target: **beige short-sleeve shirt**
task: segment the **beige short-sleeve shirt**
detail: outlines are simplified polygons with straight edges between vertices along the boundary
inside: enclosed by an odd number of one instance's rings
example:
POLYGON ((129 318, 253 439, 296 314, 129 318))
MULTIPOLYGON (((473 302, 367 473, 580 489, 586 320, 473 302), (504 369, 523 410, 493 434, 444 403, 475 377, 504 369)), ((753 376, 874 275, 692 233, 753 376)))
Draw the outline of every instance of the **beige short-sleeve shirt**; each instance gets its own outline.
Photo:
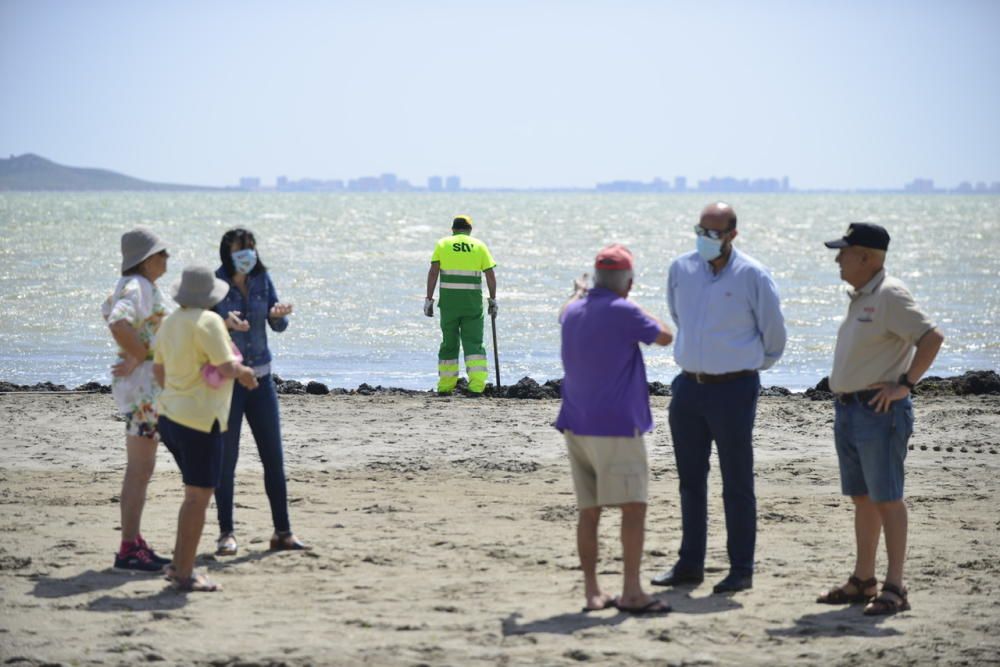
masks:
POLYGON ((861 391, 878 382, 894 382, 908 370, 914 354, 916 344, 924 334, 934 328, 934 324, 916 305, 911 294, 902 282, 887 275, 883 269, 865 286, 854 292, 849 292, 850 302, 847 315, 838 331, 833 366, 829 381, 831 390, 836 393, 861 391))

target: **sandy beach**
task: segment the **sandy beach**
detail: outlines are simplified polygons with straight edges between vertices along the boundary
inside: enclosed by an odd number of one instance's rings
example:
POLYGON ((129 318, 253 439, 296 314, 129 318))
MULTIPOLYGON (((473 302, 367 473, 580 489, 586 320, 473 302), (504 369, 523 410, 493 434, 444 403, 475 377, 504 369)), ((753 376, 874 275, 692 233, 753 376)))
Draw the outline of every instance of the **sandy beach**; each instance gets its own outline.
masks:
MULTIPOLYGON (((726 567, 719 477, 712 462, 708 579, 698 587, 658 590, 675 609, 666 617, 636 618, 611 610, 585 615, 574 540, 575 504, 561 436, 550 427, 558 401, 441 399, 429 396, 281 396, 293 529, 316 549, 308 553, 269 553, 270 520, 256 452, 245 437, 236 486, 238 556, 215 559, 213 506, 198 560, 226 590, 216 594, 177 594, 161 578, 111 570, 118 535, 118 496, 124 462, 122 425, 107 394, 0 394, 0 597, 0 662, 15 665, 164 664, 227 665, 826 664, 1000 664, 1000 395, 916 398, 917 427, 907 461, 910 526, 908 573, 912 611, 890 618, 866 619, 859 608, 816 605, 815 594, 848 576, 854 559, 850 502, 839 495, 830 403, 799 397, 761 399, 755 436, 759 529, 755 589, 727 597, 710 594, 726 567)), ((679 504, 666 412, 667 398, 652 399, 658 426, 649 444, 652 468, 644 580, 673 563, 679 540, 679 504)), ((182 490, 176 466, 162 447, 144 518, 143 533, 158 549, 169 554, 182 490)), ((609 590, 621 584, 617 516, 610 512, 602 525, 602 578, 609 590)))

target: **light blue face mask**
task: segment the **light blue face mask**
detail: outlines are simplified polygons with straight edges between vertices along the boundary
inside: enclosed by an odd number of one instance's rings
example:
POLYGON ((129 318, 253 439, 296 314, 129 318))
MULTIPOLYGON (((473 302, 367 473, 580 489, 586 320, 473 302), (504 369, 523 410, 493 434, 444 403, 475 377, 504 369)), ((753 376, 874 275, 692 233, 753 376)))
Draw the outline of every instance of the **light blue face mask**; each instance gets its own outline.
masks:
POLYGON ((257 256, 255 250, 248 248, 233 252, 231 256, 235 270, 240 273, 249 274, 257 264, 257 256))
POLYGON ((712 239, 707 236, 698 235, 696 239, 696 248, 699 254, 705 261, 709 262, 719 257, 722 253, 722 247, 723 241, 720 239, 712 239))

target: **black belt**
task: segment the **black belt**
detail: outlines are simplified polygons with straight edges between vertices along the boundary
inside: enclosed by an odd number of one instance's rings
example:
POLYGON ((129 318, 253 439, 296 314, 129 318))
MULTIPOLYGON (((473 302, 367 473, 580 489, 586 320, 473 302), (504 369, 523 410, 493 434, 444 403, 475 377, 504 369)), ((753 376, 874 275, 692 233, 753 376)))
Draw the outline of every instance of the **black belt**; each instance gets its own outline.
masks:
POLYGON ((860 391, 835 394, 835 397, 837 401, 843 404, 850 404, 855 402, 862 403, 867 403, 873 399, 878 394, 879 390, 874 389, 870 390, 864 390, 860 391))
POLYGON ((714 374, 696 373, 682 370, 682 374, 694 380, 700 384, 716 384, 729 382, 740 378, 758 374, 756 370, 745 370, 720 374, 714 374))

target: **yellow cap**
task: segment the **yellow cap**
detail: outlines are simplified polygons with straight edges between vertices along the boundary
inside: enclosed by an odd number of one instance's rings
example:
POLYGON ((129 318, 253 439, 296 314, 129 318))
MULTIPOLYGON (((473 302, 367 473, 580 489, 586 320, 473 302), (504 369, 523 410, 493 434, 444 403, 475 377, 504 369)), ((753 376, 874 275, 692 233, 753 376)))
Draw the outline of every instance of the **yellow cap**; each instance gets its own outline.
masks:
POLYGON ((454 218, 452 226, 453 229, 465 227, 472 228, 472 220, 470 216, 464 215, 459 215, 454 218))

